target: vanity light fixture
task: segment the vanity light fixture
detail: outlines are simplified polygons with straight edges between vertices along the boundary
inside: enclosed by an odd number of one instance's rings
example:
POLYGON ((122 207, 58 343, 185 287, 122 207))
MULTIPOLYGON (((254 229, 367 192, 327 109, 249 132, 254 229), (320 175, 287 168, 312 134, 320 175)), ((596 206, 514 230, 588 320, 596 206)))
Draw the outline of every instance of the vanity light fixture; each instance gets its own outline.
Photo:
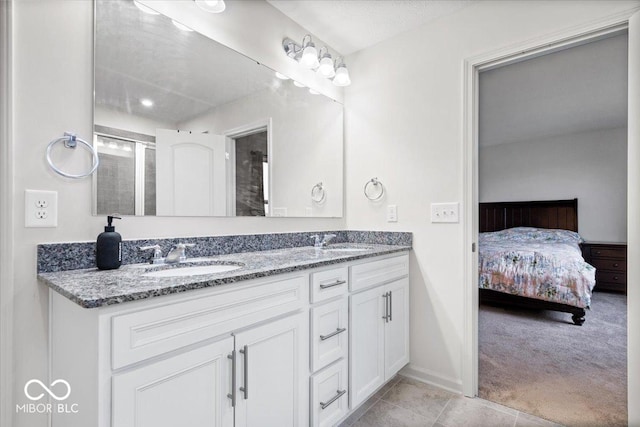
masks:
POLYGON ((220 13, 224 11, 226 7, 224 0, 193 0, 199 8, 207 12, 212 13, 220 13))
POLYGON ((287 76, 279 72, 275 72, 275 76, 279 79, 284 80, 288 80, 291 79, 287 76))
POLYGON ((331 55, 326 47, 322 47, 319 52, 312 41, 311 36, 308 34, 304 36, 301 45, 289 38, 285 38, 282 43, 283 48, 287 56, 297 61, 301 66, 318 72, 318 74, 333 81, 334 85, 339 86, 348 86, 351 82, 348 71, 341 57, 334 62, 331 55))
POLYGON ((140 10, 145 13, 152 15, 159 15, 160 13, 154 10, 147 6, 142 4, 136 0, 133 0, 134 5, 140 10))
POLYGON ((297 81, 293 81, 293 84, 297 87, 303 88, 306 87, 305 85, 297 81))

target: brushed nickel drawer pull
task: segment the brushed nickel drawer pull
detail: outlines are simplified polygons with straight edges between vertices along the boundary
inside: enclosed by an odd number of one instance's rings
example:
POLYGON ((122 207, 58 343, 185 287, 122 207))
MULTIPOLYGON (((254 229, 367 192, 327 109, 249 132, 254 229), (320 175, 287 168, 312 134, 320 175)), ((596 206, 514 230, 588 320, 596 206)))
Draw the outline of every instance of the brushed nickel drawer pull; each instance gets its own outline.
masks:
POLYGON ((385 299, 384 305, 385 303, 385 309, 384 307, 385 313, 385 315, 381 318, 385 320, 385 324, 389 322, 388 307, 388 302, 389 294, 388 292, 382 295, 382 297, 385 299))
POLYGON ((320 339, 323 341, 328 339, 341 333, 346 331, 346 328, 337 328, 336 331, 333 332, 327 335, 320 335, 320 339))
POLYGON ((341 285, 346 283, 346 281, 344 280, 337 280, 333 283, 327 284, 322 284, 320 285, 320 289, 325 289, 341 285))
POLYGON ((326 403, 324 402, 320 402, 321 409, 323 410, 333 403, 346 393, 346 390, 337 390, 337 394, 328 401, 326 403))

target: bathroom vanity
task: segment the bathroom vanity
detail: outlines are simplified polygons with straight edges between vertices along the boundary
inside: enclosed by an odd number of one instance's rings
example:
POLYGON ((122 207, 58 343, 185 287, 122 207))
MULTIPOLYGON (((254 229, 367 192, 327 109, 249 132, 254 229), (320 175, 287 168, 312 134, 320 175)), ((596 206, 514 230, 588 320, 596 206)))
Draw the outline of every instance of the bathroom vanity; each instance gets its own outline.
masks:
POLYGON ((345 418, 409 362, 409 246, 341 244, 328 250, 305 247, 222 255, 188 263, 186 267, 236 264, 235 270, 207 274, 154 277, 151 273, 185 266, 128 265, 110 273, 89 269, 41 273, 38 278, 56 291, 50 293, 51 379, 63 379, 71 385, 70 403, 77 403, 78 413, 53 413, 53 426, 261 426, 333 426, 345 418))

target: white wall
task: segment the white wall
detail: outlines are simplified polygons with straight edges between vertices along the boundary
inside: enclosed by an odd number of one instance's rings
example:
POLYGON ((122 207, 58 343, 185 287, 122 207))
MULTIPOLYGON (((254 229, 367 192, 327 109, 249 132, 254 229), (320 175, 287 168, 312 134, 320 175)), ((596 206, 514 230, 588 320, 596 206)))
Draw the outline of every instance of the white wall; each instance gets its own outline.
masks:
POLYGON ((578 218, 579 232, 584 239, 593 241, 626 242, 627 234, 627 127, 553 137, 542 140, 511 143, 481 147, 479 151, 479 202, 545 200, 578 199, 578 218))
MULTIPOLYGON (((13 312, 14 316, 13 344, 14 366, 13 401, 24 403, 23 389, 25 382, 33 378, 47 380, 48 289, 36 281, 36 244, 43 242, 84 241, 95 239, 106 221, 102 218, 91 216, 91 179, 73 181, 61 178, 49 169, 44 158, 45 149, 49 141, 68 130, 86 138, 92 134, 92 94, 93 2, 57 0, 14 0, 13 21, 13 130, 12 145, 14 170, 13 209, 15 220, 15 243, 13 247, 15 263, 13 312), (59 219, 57 228, 24 228, 24 189, 58 190, 59 219)), ((282 53, 281 41, 284 36, 301 37, 308 32, 263 1, 238 1, 229 3, 224 15, 207 17, 216 32, 224 35, 224 42, 259 61, 290 75, 301 73, 297 65, 282 53)), ((126 217, 117 226, 124 239, 151 237, 213 235, 340 229, 344 227, 345 219, 219 218, 142 218, 126 217)), ((13 426, 37 427, 46 425, 46 415, 14 414, 13 426)), ((78 150, 68 155, 79 163, 85 162, 87 153, 78 150)), ((341 98, 339 91, 334 97, 341 98)))
POLYGON ((463 347, 464 290, 463 275, 463 224, 430 224, 429 219, 429 204, 435 202, 463 201, 463 118, 464 60, 587 23, 640 5, 639 1, 509 1, 482 1, 458 12, 349 56, 347 60, 353 84, 346 90, 345 99, 347 228, 399 230, 412 230, 414 238, 411 273, 411 363, 409 372, 450 388, 461 390, 463 347), (386 185, 387 193, 383 202, 376 204, 367 201, 362 194, 362 185, 375 175, 386 185), (386 204, 398 204, 398 223, 388 224, 385 220, 386 204))

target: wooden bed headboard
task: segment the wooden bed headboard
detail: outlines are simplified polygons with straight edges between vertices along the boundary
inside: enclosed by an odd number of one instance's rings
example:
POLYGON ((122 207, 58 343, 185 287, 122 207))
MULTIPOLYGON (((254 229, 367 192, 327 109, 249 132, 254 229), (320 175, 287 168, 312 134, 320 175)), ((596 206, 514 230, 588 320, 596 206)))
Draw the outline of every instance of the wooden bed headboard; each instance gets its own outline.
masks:
POLYGON ((563 229, 578 232, 578 198, 570 200, 540 201, 479 203, 479 232, 492 232, 514 227, 532 227, 556 229, 563 229))

